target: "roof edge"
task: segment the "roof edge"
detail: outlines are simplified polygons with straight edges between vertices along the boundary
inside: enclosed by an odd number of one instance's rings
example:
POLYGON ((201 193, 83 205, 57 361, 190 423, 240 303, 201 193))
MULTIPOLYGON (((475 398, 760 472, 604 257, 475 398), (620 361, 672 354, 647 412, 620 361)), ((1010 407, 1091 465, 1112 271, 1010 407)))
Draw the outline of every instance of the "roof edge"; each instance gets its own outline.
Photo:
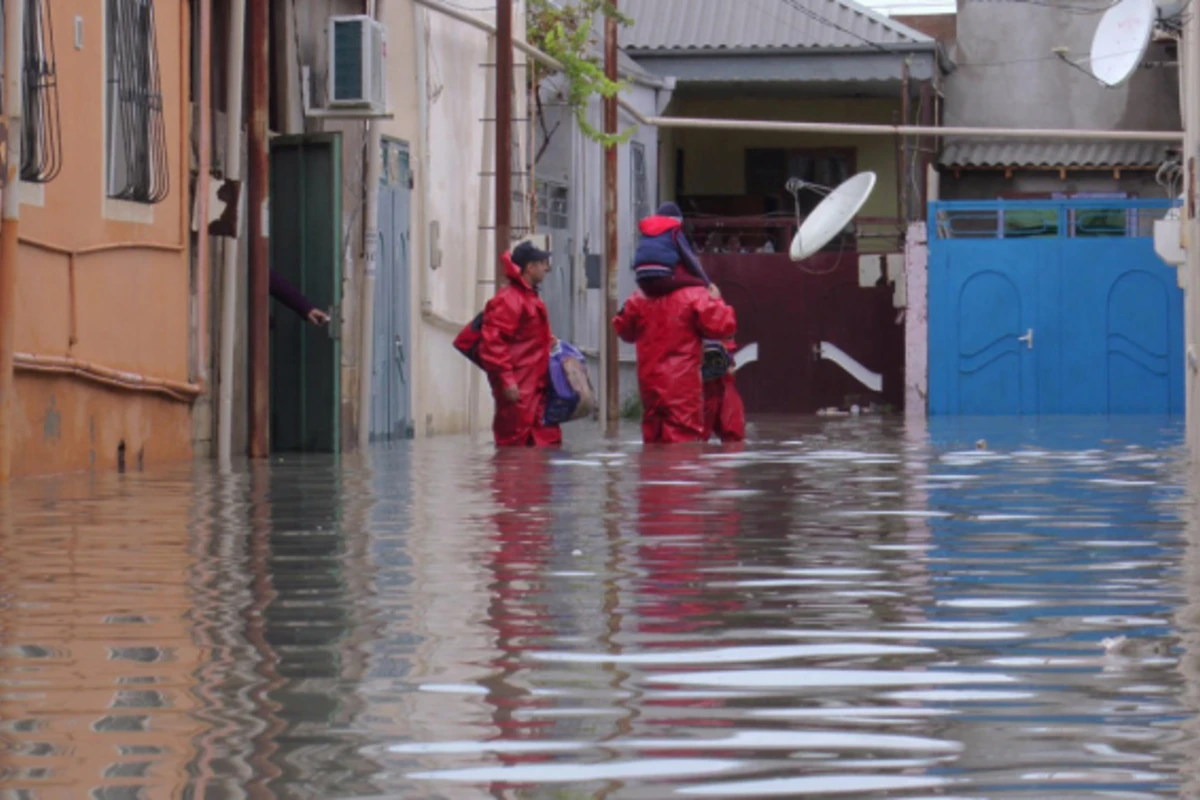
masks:
POLYGON ((942 49, 940 43, 932 39, 926 42, 904 43, 874 46, 820 47, 741 47, 737 48, 715 47, 668 47, 648 48, 628 47, 623 49, 631 58, 638 59, 727 56, 732 57, 793 55, 797 56, 843 54, 851 55, 872 54, 883 54, 932 53, 942 49))

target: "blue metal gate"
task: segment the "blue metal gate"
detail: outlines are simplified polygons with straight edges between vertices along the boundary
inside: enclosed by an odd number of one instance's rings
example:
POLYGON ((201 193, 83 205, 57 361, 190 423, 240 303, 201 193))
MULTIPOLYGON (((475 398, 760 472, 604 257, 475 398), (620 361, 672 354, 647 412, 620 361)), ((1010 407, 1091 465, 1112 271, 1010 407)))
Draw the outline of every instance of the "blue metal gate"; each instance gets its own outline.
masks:
POLYGON ((1168 200, 1051 200, 1043 201, 944 201, 929 204, 929 414, 1180 414, 1184 409, 1183 297, 1174 271, 1153 252, 1153 223, 1172 207, 1168 200))
POLYGON ((370 441, 411 438, 413 434, 409 364, 410 348, 410 207, 412 183, 408 144, 385 136, 381 143, 382 168, 378 202, 378 226, 379 236, 378 267, 374 308, 373 381, 370 426, 370 441))

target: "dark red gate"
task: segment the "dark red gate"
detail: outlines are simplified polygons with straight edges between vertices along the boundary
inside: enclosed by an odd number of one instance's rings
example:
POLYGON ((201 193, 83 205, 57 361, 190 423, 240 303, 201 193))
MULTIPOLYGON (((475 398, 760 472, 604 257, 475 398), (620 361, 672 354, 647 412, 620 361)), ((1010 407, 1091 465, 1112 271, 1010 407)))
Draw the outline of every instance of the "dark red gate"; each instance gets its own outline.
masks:
POLYGON ((704 267, 737 311, 739 327, 736 339, 739 346, 758 342, 759 361, 738 371, 737 382, 750 413, 813 413, 822 408, 885 403, 898 410, 903 405, 904 329, 901 314, 893 305, 894 283, 900 276, 886 276, 881 285, 862 289, 859 284, 859 259, 857 251, 822 252, 798 265, 782 254, 702 254, 704 267), (866 368, 882 374, 882 393, 872 392, 835 363, 818 358, 818 347, 822 341, 834 344, 866 368))

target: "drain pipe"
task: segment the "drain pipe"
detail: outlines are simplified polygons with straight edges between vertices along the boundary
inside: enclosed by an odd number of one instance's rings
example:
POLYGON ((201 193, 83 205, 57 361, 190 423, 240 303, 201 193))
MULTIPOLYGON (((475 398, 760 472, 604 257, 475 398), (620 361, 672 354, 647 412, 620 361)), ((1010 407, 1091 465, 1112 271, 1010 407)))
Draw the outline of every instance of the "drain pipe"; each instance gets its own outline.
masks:
POLYGON ((7 119, 7 145, 6 182, 3 189, 2 220, 0 227, 0 483, 6 482, 11 474, 13 439, 14 343, 15 284, 19 246, 18 231, 20 204, 19 194, 22 134, 22 92, 25 0, 4 0, 5 20, 5 69, 4 112, 7 119))
MULTIPOLYGON (((234 370, 234 342, 235 338, 240 235, 241 224, 238 231, 224 241, 222 280, 219 379, 218 424, 218 461, 221 466, 227 466, 231 463, 232 447, 234 370)), ((245 50, 244 45, 246 0, 231 0, 227 66, 226 140, 224 176, 226 180, 241 181, 241 139, 245 50)), ((239 223, 245 211, 243 202, 238 217, 239 223)), ((247 197, 243 190, 241 198, 247 197)))
MULTIPOLYGON (((381 134, 379 122, 374 118, 367 122, 367 151, 365 175, 367 192, 364 213, 364 273, 361 292, 358 424, 358 447, 363 450, 369 446, 373 384, 373 360, 374 308, 379 237, 378 218, 379 187, 381 178, 381 134)), ((366 12, 373 20, 379 21, 379 7, 376 0, 367 0, 366 12)), ((407 343, 398 340, 394 346, 401 347, 407 343)))
POLYGON ((195 201, 198 220, 197 226, 195 282, 194 287, 196 326, 194 341, 194 380, 202 384, 207 382, 209 370, 210 338, 209 312, 210 270, 209 199, 211 172, 211 39, 212 17, 211 0, 198 0, 198 15, 199 82, 198 91, 198 165, 195 189, 195 201))

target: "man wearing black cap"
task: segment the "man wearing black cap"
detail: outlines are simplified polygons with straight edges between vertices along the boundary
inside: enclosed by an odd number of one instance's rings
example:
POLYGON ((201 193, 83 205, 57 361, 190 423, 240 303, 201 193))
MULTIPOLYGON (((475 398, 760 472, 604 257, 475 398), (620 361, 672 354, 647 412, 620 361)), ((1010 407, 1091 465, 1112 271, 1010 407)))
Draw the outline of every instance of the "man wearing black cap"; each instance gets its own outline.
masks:
POLYGON ((550 351, 553 340, 546 308, 537 290, 549 272, 551 255, 526 240, 502 256, 508 284, 491 299, 484 310, 479 353, 480 362, 487 373, 496 404, 493 432, 496 446, 551 446, 562 442, 561 429, 557 425, 546 426, 544 420, 550 351))

